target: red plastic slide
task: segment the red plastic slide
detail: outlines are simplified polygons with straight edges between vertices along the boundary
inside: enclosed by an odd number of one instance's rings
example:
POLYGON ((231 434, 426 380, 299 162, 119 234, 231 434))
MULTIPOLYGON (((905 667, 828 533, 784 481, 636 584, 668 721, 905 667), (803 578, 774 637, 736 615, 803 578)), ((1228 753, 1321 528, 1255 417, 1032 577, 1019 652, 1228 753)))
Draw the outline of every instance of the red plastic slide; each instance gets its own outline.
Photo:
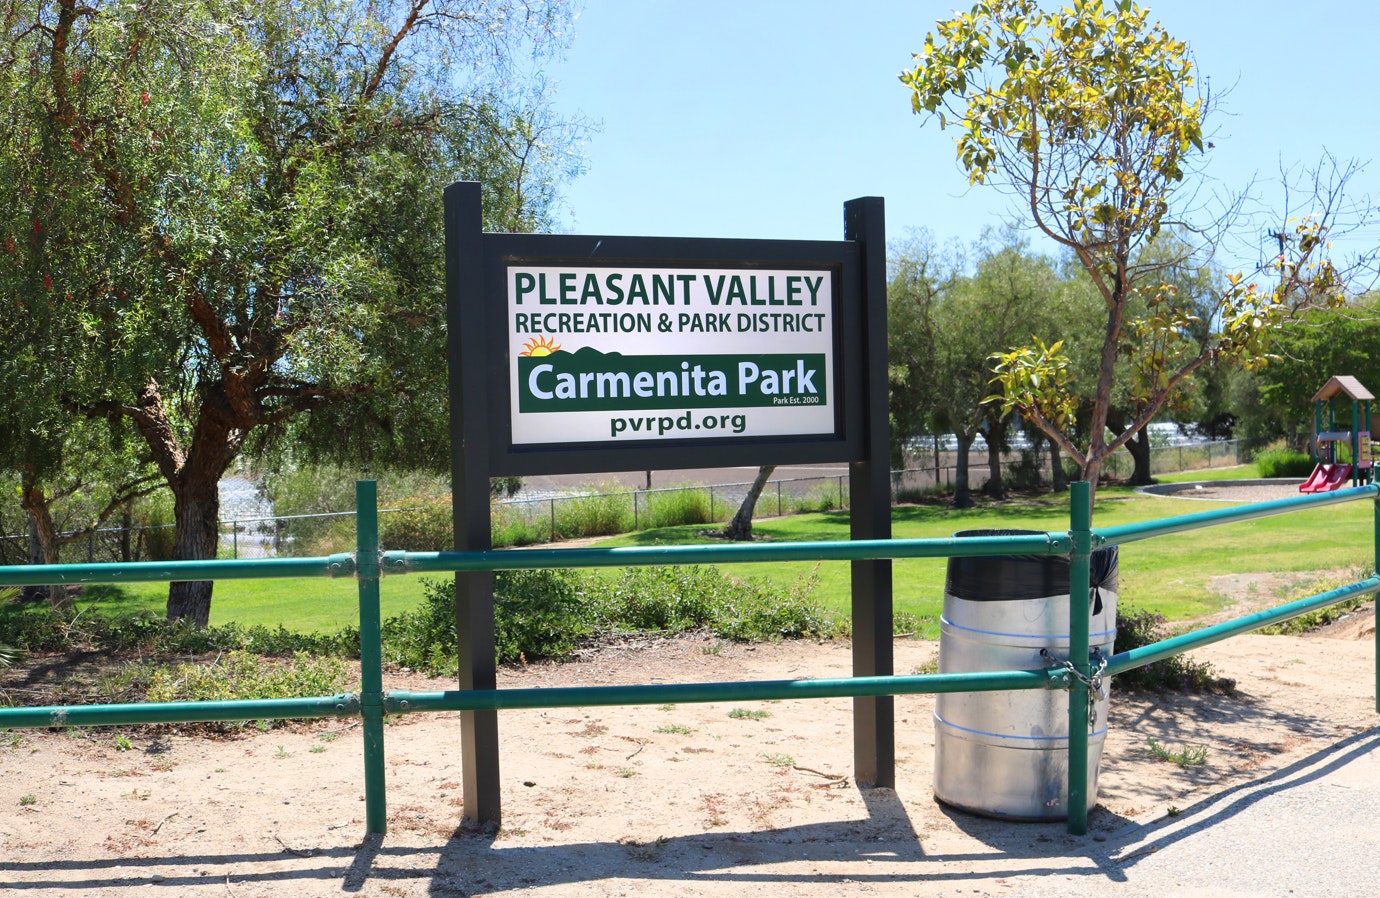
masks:
POLYGON ((1311 493, 1320 491, 1323 484, 1327 482, 1333 466, 1326 464, 1318 464, 1304 483, 1300 484, 1299 489, 1300 493, 1311 493))
POLYGON ((1333 470, 1331 474, 1324 483, 1315 492, 1333 491, 1344 486, 1351 473, 1352 467, 1350 464, 1339 464, 1333 466, 1333 470))
POLYGON ((1299 491, 1303 493, 1318 493, 1336 490, 1342 487, 1350 475, 1352 466, 1348 464, 1319 464, 1305 482, 1299 486, 1299 491))

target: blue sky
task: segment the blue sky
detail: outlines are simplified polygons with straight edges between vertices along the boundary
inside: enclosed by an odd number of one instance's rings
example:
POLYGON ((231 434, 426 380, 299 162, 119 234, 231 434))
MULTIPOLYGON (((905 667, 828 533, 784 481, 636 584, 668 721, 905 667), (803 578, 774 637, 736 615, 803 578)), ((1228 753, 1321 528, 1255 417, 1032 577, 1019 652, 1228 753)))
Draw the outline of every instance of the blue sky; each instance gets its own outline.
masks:
MULTIPOLYGON (((970 188, 954 163, 953 134, 910 114, 908 90, 896 79, 937 19, 949 15, 953 1, 828 0, 587 0, 566 59, 548 66, 560 111, 581 113, 601 124, 586 146, 587 171, 567 189, 559 227, 572 233, 835 239, 842 237, 842 203, 855 196, 876 195, 886 199, 889 236, 924 226, 941 239, 975 240, 982 228, 1010 218, 1007 197, 990 188, 970 188)), ((1208 124, 1214 144, 1205 172, 1207 192, 1239 192, 1255 180, 1254 194, 1263 208, 1280 209, 1279 167, 1315 165, 1325 149, 1343 160, 1380 157, 1377 68, 1371 58, 1380 12, 1371 2, 1166 0, 1148 5, 1172 35, 1188 42, 1203 76, 1221 97, 1221 110, 1208 124)), ((1252 267, 1260 254, 1262 223, 1246 226, 1226 261, 1234 267, 1252 267)), ((1354 180, 1352 195, 1380 198, 1380 162, 1354 180)), ((1370 226, 1342 245, 1349 250, 1380 242, 1380 226, 1370 226)))

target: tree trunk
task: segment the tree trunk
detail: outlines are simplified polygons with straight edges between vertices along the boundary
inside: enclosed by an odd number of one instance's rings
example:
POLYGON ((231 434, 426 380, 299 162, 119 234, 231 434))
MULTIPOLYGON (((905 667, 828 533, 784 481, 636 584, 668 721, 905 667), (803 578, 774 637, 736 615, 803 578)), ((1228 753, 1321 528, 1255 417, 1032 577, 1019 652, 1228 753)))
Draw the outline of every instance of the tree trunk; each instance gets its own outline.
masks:
POLYGON ((1133 471, 1130 481, 1131 485, 1138 486, 1150 485, 1154 482, 1151 470, 1151 445, 1148 431, 1143 428, 1126 443, 1126 447, 1133 459, 1134 464, 1133 471))
POLYGON ((1061 448, 1053 438, 1046 436, 1049 449, 1051 468, 1051 479, 1054 492, 1058 493, 1067 491, 1068 485, 1062 462, 1061 448))
POLYGON ((134 560, 132 553, 131 538, 130 534, 133 526, 133 516, 132 511, 133 499, 124 503, 121 509, 120 554, 122 562, 130 562, 134 560))
POLYGON ((1006 498, 1002 468, 1000 446, 1005 441, 1006 421, 989 421, 985 436, 988 447, 988 479, 983 489, 984 495, 996 499, 1006 498))
MULTIPOLYGON (((223 471, 210 474, 205 472, 199 477, 184 476, 175 492, 175 538, 173 560, 210 560, 215 558, 218 546, 218 516, 219 508, 218 479, 223 471)), ((213 581, 181 581, 171 583, 167 603, 167 616, 170 621, 190 619, 198 629, 208 625, 213 586, 213 581)))
MULTIPOLYGON (((32 565, 40 565, 44 563, 42 546, 39 536, 37 523, 32 515, 26 513, 25 518, 28 524, 27 555, 27 564, 32 565)), ((34 603, 47 600, 48 594, 45 587, 36 585, 22 587, 21 594, 21 602, 34 603)))
POLYGON ((734 517, 723 531, 724 538, 736 541, 744 541, 752 539, 752 523, 756 504, 768 480, 775 469, 774 465, 761 466, 755 479, 734 517))
MULTIPOLYGON (((29 564, 58 564, 60 557, 61 543, 53 520, 50 500, 43 490, 31 483, 22 483, 20 505, 29 518, 29 564)), ((55 584, 44 587, 38 586, 25 588, 24 595, 25 600, 36 601, 44 597, 53 608, 62 607, 68 603, 66 587, 55 584)))
POLYGON ((972 508, 975 504, 970 492, 969 465, 970 448, 973 442, 973 436, 960 432, 956 432, 956 449, 954 495, 949 506, 956 509, 972 508))
MULTIPOLYGON (((150 380, 140 392, 133 417, 149 447, 154 461, 173 494, 175 514, 173 560, 214 560, 218 546, 219 480, 237 456, 243 440, 254 422, 237 416, 228 399, 224 382, 210 385, 200 399, 190 447, 184 452, 163 402, 158 382, 150 380)), ((207 626, 213 585, 211 581, 183 581, 170 583, 167 605, 168 620, 189 619, 199 628, 207 626)), ((249 387, 241 381, 236 388, 242 393, 249 387)))

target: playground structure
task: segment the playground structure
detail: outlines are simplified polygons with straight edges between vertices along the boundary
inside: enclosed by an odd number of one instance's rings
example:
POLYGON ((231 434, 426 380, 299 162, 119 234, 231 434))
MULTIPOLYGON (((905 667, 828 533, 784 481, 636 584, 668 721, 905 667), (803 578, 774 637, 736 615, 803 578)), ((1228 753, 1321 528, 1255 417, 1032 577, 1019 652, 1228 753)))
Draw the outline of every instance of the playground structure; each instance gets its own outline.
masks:
POLYGON ((1352 376, 1333 376, 1313 398, 1315 409, 1315 426, 1312 453, 1315 464, 1313 472, 1299 488, 1301 493, 1321 493, 1338 489, 1349 481, 1352 486, 1368 484, 1373 478, 1375 452, 1371 439, 1371 403, 1375 396, 1352 376), (1351 425, 1349 430, 1337 430, 1336 398, 1345 395, 1351 403, 1351 425), (1348 460, 1340 459, 1339 445, 1348 449, 1348 460), (1327 429, 1323 429, 1324 405, 1327 412, 1327 429))

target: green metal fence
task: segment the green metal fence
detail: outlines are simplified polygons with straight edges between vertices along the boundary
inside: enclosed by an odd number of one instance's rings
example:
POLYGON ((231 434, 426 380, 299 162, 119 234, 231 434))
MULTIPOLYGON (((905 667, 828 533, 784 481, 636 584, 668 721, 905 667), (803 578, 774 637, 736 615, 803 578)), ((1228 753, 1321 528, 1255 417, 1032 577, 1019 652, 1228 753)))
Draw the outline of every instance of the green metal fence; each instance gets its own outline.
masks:
MULTIPOLYGON (((386 829, 383 717, 400 713, 868 696, 1029 689, 1069 690, 1069 832, 1087 832, 1088 690, 1092 678, 1087 615, 1070 602, 1070 659, 1075 676, 1064 667, 975 673, 661 685, 425 692, 382 690, 379 578, 396 573, 749 562, 1012 555, 1059 555, 1071 558, 1070 595, 1089 593, 1089 556, 1098 548, 1234 522, 1370 498, 1376 500, 1375 525, 1376 569, 1380 571, 1380 484, 1094 530, 1091 525, 1091 491, 1087 483, 1073 483, 1069 531, 956 539, 905 539, 707 546, 514 550, 475 552, 379 552, 376 484, 357 483, 357 553, 311 558, 0 567, 0 586, 349 576, 358 580, 362 669, 360 693, 293 699, 0 708, 0 728, 124 725, 282 718, 362 717, 367 830, 379 834, 386 829)), ((1380 592, 1380 574, 1307 598, 1110 657, 1104 673, 1111 675, 1357 597, 1380 592)), ((1376 668, 1377 707, 1380 711, 1380 665, 1376 668)))

